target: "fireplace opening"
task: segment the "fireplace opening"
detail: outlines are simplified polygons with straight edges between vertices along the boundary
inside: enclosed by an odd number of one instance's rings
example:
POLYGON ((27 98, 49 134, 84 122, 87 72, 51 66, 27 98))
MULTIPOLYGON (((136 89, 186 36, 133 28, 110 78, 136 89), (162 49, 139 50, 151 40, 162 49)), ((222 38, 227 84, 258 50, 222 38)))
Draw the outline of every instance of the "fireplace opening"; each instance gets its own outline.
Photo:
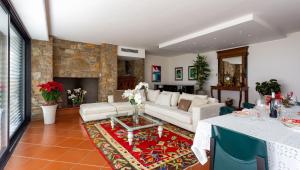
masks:
POLYGON ((62 95, 62 100, 60 104, 59 105, 60 108, 64 108, 73 107, 71 100, 68 99, 67 90, 71 90, 75 89, 80 88, 87 91, 87 94, 85 95, 83 103, 93 103, 97 102, 98 98, 98 78, 78 78, 60 77, 56 77, 55 76, 54 81, 62 83, 64 88, 64 92, 62 95))

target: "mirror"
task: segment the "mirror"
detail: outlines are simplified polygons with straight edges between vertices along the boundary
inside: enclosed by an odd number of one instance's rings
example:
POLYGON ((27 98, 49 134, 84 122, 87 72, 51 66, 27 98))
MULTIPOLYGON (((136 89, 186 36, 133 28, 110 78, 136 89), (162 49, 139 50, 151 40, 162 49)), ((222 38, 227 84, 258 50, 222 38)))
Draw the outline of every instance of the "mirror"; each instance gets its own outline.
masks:
POLYGON ((240 48, 227 50, 218 52, 218 62, 219 78, 218 86, 235 87, 242 87, 247 86, 247 76, 246 72, 247 68, 247 63, 248 47, 242 47, 240 48))
POLYGON ((227 86, 236 86, 240 87, 242 82, 241 83, 242 77, 242 57, 240 56, 237 57, 227 58, 222 59, 222 64, 224 76, 224 85, 227 86))

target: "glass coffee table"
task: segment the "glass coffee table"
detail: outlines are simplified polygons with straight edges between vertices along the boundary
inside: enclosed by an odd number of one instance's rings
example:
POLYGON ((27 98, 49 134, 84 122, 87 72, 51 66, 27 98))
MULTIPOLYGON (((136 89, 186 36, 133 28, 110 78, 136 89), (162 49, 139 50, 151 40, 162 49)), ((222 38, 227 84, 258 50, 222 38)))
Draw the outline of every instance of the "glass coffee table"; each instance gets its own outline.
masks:
POLYGON ((137 115, 130 115, 126 114, 120 115, 113 115, 108 117, 111 119, 111 127, 114 128, 116 124, 117 123, 127 130, 128 134, 128 139, 129 145, 132 145, 133 139, 133 132, 137 130, 144 129, 157 126, 158 128, 158 136, 161 138, 163 131, 163 126, 162 128, 163 123, 162 121, 155 119, 143 113, 141 113, 137 115), (121 117, 125 118, 123 117, 125 116, 129 116, 127 117, 132 118, 132 121, 129 122, 122 119, 121 117))

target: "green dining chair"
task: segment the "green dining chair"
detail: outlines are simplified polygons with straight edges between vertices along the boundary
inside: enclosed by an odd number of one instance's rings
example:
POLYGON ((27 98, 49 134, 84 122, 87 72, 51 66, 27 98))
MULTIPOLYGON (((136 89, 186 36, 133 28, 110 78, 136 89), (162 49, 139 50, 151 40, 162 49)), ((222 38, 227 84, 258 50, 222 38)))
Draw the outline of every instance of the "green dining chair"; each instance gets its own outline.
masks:
POLYGON ((220 109, 220 111, 219 115, 224 115, 232 113, 234 110, 235 112, 235 109, 231 107, 226 106, 222 106, 220 109))
POLYGON ((255 104, 246 102, 244 103, 243 104, 243 108, 250 109, 254 108, 255 106, 255 104))
POLYGON ((211 150, 210 151, 211 160, 210 169, 213 170, 268 170, 267 151, 266 142, 262 140, 255 138, 236 132, 220 127, 216 126, 212 126, 211 150))

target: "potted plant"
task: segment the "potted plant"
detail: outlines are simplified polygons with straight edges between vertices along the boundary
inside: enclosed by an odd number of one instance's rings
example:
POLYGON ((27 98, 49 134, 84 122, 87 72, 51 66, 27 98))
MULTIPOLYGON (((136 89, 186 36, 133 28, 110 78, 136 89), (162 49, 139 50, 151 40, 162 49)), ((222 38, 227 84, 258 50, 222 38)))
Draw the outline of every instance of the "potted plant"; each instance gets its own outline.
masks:
POLYGON ((276 94, 281 92, 280 85, 277 81, 276 79, 270 79, 269 81, 265 81, 261 83, 257 82, 256 83, 256 90, 259 94, 263 96, 267 95, 271 95, 272 92, 275 92, 276 94))
POLYGON ((203 56, 199 54, 198 55, 195 61, 194 59, 194 64, 193 64, 197 71, 197 76, 196 81, 197 79, 197 84, 199 88, 196 90, 198 94, 206 94, 206 93, 203 89, 203 87, 209 76, 211 71, 209 67, 209 65, 206 59, 207 59, 206 56, 203 56))
POLYGON ((76 88, 78 89, 68 90, 67 91, 68 98, 72 103, 73 107, 77 107, 81 104, 83 103, 84 97, 87 93, 87 91, 80 88, 76 88))
POLYGON ((44 104, 46 105, 41 106, 43 111, 44 123, 45 124, 51 124, 55 123, 56 110, 58 105, 57 106, 57 101, 61 95, 63 91, 63 88, 61 83, 55 82, 48 82, 44 84, 39 84, 38 86, 40 89, 42 96, 46 103, 44 104))
MULTIPOLYGON (((281 86, 276 79, 270 79, 269 81, 265 81, 260 83, 261 82, 256 82, 256 88, 255 88, 258 93, 259 93, 261 97, 260 101, 261 99, 260 103, 262 103, 262 101, 269 100, 268 98, 267 100, 267 96, 269 96, 273 93, 271 92, 275 92, 276 95, 277 93, 276 98, 277 98, 281 96, 280 94, 281 92, 281 86)), ((267 101, 266 101, 267 103, 269 102, 267 101)))

